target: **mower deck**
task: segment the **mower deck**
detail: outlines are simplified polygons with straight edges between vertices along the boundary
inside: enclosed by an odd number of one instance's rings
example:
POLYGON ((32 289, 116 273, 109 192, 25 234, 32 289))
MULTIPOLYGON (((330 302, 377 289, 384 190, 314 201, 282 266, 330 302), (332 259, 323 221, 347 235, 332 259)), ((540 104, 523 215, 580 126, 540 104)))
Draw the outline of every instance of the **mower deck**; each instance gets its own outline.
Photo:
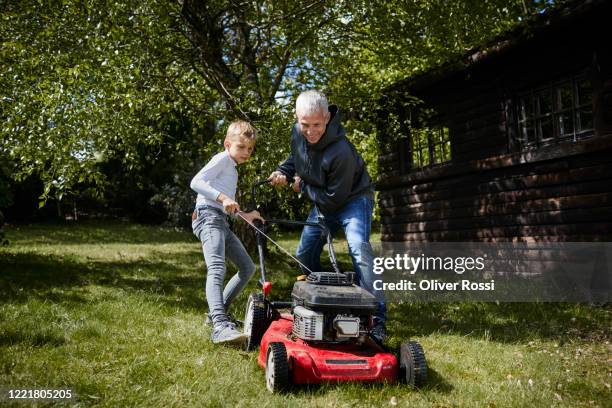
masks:
POLYGON ((369 340, 363 345, 351 344, 309 343, 301 339, 292 337, 293 316, 289 314, 283 314, 272 322, 261 340, 259 353, 257 361, 260 366, 265 369, 269 344, 277 342, 285 344, 291 381, 295 384, 318 384, 324 382, 344 382, 348 381, 369 382, 397 382, 399 375, 399 365, 396 356, 369 340))

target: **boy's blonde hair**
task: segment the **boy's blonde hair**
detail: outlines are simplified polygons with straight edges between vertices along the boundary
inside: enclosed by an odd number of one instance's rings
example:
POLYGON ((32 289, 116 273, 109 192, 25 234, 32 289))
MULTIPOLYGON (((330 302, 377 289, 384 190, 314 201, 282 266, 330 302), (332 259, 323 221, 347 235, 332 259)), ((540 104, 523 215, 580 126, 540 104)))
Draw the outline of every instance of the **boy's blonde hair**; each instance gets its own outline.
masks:
POLYGON ((250 140, 255 141, 257 137, 257 132, 253 125, 247 121, 241 120, 234 120, 229 126, 227 130, 226 136, 226 140, 234 140, 239 137, 242 137, 250 140))

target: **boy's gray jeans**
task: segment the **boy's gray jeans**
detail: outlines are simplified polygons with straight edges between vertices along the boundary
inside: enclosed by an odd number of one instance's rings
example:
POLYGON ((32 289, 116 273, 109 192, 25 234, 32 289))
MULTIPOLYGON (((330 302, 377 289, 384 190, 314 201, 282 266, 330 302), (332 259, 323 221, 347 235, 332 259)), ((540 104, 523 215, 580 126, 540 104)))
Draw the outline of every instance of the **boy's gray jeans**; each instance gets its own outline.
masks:
POLYGON ((227 217, 223 211, 213 207, 205 206, 196 209, 197 217, 192 223, 193 233, 199 238, 202 243, 204 258, 208 269, 206 281, 206 296, 209 307, 209 313, 214 325, 227 320, 226 311, 230 304, 246 285, 256 269, 254 264, 243 245, 236 235, 230 230, 227 217), (223 290, 223 286, 226 270, 225 260, 226 256, 236 265, 238 271, 230 280, 223 290))

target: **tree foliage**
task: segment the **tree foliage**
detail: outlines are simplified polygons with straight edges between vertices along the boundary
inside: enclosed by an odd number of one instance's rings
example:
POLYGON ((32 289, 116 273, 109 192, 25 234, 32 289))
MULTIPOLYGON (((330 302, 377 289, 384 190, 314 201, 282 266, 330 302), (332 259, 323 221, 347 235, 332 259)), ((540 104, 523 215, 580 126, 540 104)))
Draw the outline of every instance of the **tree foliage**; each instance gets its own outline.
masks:
MULTIPOLYGON (((169 30, 165 10, 151 2, 134 2, 130 4, 90 1, 38 2, 13 1, 4 6, 0 38, 7 39, 2 45, 2 62, 8 68, 0 73, 0 84, 2 91, 2 136, 0 148, 11 160, 19 163, 17 178, 37 172, 45 183, 45 197, 51 193, 62 194, 76 184, 88 181, 103 187, 105 180, 96 165, 108 154, 120 151, 128 169, 138 165, 136 151, 142 144, 159 145, 165 141, 164 122, 181 119, 183 114, 192 107, 186 108, 178 92, 194 95, 189 100, 204 102, 212 98, 212 94, 193 72, 178 65, 168 50, 184 37, 177 32, 169 30)), ((208 119, 198 111, 200 121, 208 119)))
MULTIPOLYGON (((221 147, 222 134, 230 120, 239 117, 251 119, 261 131, 255 158, 241 170, 241 191, 248 191, 248 183, 267 175, 289 153, 288 134, 293 121, 292 103, 298 91, 316 86, 328 93, 331 101, 340 105, 352 140, 365 157, 372 174, 376 176, 377 140, 372 113, 377 110, 382 90, 392 82, 437 65, 501 33, 529 15, 550 6, 550 0, 427 1, 308 0, 304 2, 258 0, 254 2, 233 0, 121 1, 85 0, 10 0, 2 4, 0 31, 2 69, 0 73, 0 154, 14 165, 13 177, 20 179, 37 173, 46 185, 42 197, 61 196, 84 185, 93 186, 100 194, 114 187, 103 163, 121 162, 117 170, 144 175, 163 157, 174 159, 163 163, 174 169, 174 177, 149 182, 159 182, 157 201, 165 202, 163 191, 174 194, 183 187, 186 195, 189 176, 221 147)), ((290 211, 296 203, 293 195, 269 195, 266 201, 290 211)))

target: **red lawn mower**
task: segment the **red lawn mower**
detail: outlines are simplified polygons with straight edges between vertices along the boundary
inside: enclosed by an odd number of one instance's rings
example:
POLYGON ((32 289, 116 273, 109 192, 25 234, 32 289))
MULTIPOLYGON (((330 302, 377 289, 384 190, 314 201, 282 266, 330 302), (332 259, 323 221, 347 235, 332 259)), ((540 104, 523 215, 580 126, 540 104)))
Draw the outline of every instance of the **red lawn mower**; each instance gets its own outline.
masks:
MULTIPOLYGON (((404 341, 396 353, 389 351, 385 346, 374 341, 370 334, 377 305, 375 297, 354 283, 354 272, 340 272, 333 248, 331 234, 321 215, 316 223, 281 220, 266 220, 266 224, 295 225, 308 225, 320 228, 326 236, 329 254, 333 272, 310 272, 304 280, 295 281, 291 296, 292 300, 283 302, 269 300, 272 283, 266 280, 264 253, 265 227, 260 222, 255 225, 261 275, 260 284, 263 292, 249 294, 244 322, 244 331, 247 336, 246 347, 250 351, 259 347, 258 363, 265 369, 266 384, 269 391, 274 392, 287 390, 291 384, 317 384, 325 382, 404 382, 417 387, 424 384, 427 378, 427 365, 422 347, 417 341, 404 341), (288 309, 291 313, 281 313, 280 309, 288 309)), ((269 181, 264 180, 254 184, 252 191, 254 203, 257 188, 269 181)))

